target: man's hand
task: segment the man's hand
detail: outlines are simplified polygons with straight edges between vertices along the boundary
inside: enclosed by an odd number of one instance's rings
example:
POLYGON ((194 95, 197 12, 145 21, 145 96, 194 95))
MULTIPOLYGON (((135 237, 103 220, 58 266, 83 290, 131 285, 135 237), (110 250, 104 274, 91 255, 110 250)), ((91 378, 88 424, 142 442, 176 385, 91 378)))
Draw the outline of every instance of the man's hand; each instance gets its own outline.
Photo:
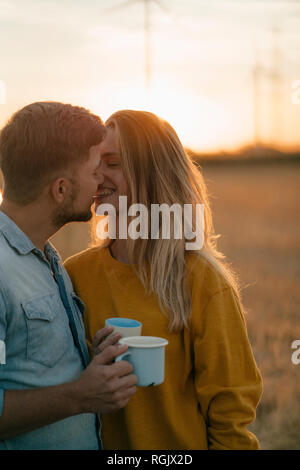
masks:
POLYGON ((79 401, 78 405, 81 412, 107 413, 116 411, 126 406, 132 396, 136 391, 137 377, 132 373, 133 369, 132 365, 126 361, 120 361, 113 364, 113 360, 119 355, 127 351, 127 345, 108 345, 103 351, 98 353, 87 368, 75 383, 75 391, 79 401))
POLYGON ((0 420, 0 440, 9 439, 17 435, 37 429, 41 427, 80 413, 104 413, 113 412, 125 407, 136 390, 137 377, 132 372, 133 368, 129 362, 125 361, 113 362, 117 356, 127 351, 127 345, 119 346, 110 344, 105 339, 102 344, 103 351, 99 352, 79 378, 73 382, 68 382, 60 385, 24 390, 5 390, 3 411, 0 420))
POLYGON ((112 334, 113 330, 113 326, 106 326, 106 327, 99 330, 97 332, 94 337, 92 341, 92 349, 93 357, 102 352, 109 346, 112 345, 116 345, 121 338, 123 336, 119 333, 116 333, 112 334))

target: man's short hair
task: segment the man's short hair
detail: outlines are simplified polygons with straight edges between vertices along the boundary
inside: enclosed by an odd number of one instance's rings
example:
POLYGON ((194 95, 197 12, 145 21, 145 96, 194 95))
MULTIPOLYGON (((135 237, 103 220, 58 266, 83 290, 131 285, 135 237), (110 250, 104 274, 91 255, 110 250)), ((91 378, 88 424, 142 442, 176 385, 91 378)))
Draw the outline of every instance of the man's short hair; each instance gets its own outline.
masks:
POLYGON ((2 130, 0 136, 0 165, 4 179, 4 197, 20 204, 26 204, 35 200, 50 181, 59 176, 59 172, 66 170, 76 163, 79 164, 88 158, 90 147, 99 144, 104 136, 104 127, 100 118, 84 108, 56 102, 36 102, 25 107, 15 113, 9 120, 2 130))

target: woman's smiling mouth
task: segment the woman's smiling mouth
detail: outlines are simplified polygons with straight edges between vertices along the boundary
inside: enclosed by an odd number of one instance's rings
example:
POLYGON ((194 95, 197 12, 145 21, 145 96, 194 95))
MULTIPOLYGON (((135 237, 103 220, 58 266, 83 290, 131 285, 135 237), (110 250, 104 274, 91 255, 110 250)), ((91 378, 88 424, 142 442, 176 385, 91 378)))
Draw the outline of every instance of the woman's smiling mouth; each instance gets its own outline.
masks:
POLYGON ((101 198, 108 196, 114 193, 115 191, 115 189, 111 188, 104 188, 99 190, 98 189, 98 194, 94 196, 94 199, 101 198))

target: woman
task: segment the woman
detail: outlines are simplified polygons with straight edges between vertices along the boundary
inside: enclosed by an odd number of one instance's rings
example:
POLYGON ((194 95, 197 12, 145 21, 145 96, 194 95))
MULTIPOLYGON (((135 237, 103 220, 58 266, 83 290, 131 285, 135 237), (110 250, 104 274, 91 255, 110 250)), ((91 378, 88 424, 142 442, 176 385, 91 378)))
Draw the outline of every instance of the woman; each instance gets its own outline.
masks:
POLYGON ((105 179, 96 200, 96 208, 103 203, 111 203, 116 210, 117 228, 119 219, 119 196, 128 196, 128 207, 135 203, 145 204, 150 214, 151 204, 179 204, 182 208, 189 203, 193 209, 192 227, 195 228, 197 204, 204 204, 204 241, 202 249, 187 251, 184 237, 123 239, 118 235, 103 246, 96 246, 70 258, 65 265, 78 294, 86 305, 85 323, 89 348, 96 331, 104 327, 105 318, 121 316, 142 322, 142 335, 165 337, 169 343, 166 349, 165 382, 157 387, 145 388, 140 387, 126 408, 115 414, 102 416, 102 436, 104 449, 257 449, 259 445, 256 437, 246 429, 253 420, 262 390, 261 377, 253 356, 247 333, 236 281, 216 248, 210 208, 202 175, 186 154, 173 128, 166 122, 147 112, 125 110, 113 114, 106 123, 107 134, 101 146, 101 172, 105 179))

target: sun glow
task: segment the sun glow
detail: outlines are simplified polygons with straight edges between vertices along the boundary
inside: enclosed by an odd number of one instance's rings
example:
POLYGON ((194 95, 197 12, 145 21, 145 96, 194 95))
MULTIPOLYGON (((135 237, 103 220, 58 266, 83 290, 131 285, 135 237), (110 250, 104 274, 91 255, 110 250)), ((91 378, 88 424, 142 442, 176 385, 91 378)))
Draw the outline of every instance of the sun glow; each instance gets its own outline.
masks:
POLYGON ((190 93, 185 90, 172 88, 166 83, 160 82, 152 86, 151 90, 147 94, 142 83, 135 86, 115 85, 109 89, 92 92, 84 104, 105 120, 115 111, 122 109, 148 110, 167 120, 174 128, 185 146, 198 150, 206 151, 215 150, 222 147, 224 140, 230 145, 236 142, 236 128, 233 136, 232 127, 226 111, 226 104, 212 99, 203 95, 190 93))

